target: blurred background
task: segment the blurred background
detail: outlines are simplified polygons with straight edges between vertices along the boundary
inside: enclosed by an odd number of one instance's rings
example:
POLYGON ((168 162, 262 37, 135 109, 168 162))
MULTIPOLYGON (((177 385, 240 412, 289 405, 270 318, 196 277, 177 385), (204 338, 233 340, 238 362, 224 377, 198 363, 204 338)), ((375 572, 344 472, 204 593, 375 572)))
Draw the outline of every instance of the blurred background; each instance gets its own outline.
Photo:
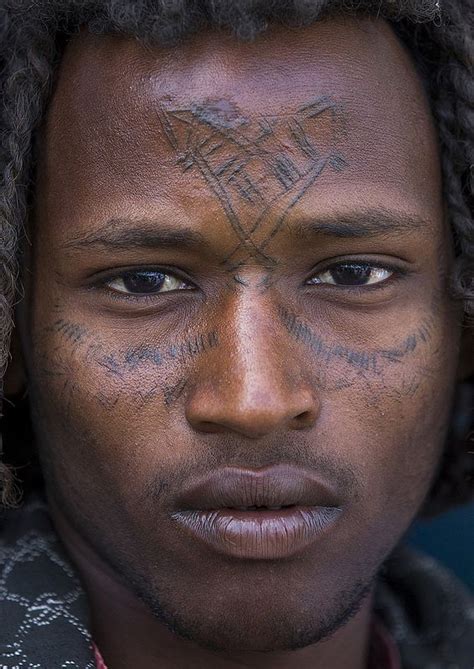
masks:
POLYGON ((453 571, 474 591, 474 502, 470 505, 448 512, 430 520, 424 521, 417 521, 412 527, 406 538, 410 545, 432 555, 443 563, 453 571))

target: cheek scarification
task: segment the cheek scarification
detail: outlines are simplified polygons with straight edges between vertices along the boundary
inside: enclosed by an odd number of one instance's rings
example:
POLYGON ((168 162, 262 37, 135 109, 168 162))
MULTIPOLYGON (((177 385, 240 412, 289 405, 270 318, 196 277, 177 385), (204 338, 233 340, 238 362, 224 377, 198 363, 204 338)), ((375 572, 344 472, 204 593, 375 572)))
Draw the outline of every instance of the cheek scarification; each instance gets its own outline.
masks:
POLYGON ((279 313, 280 319, 288 332, 296 341, 304 343, 318 359, 322 360, 325 364, 329 364, 333 361, 341 361, 347 366, 376 375, 382 374, 384 367, 391 363, 399 363, 406 357, 415 352, 422 345, 428 343, 431 337, 432 323, 428 318, 424 319, 416 330, 407 335, 398 346, 386 349, 366 350, 356 350, 344 345, 330 343, 315 332, 295 314, 280 306, 279 313))
POLYGON ((161 394, 166 407, 178 400, 186 386, 186 378, 176 379, 176 369, 183 371, 183 365, 188 361, 203 355, 219 346, 219 336, 216 330, 201 332, 191 337, 159 346, 144 344, 119 350, 111 350, 112 346, 100 341, 84 326, 61 317, 43 330, 44 336, 39 340, 36 368, 37 384, 53 384, 60 393, 65 411, 69 411, 76 396, 82 393, 90 394, 96 385, 101 388, 93 391, 94 397, 103 409, 113 410, 122 398, 129 400, 141 408, 161 394), (50 344, 52 334, 66 345, 50 344), (131 397, 126 389, 127 385, 133 389, 131 397))
POLYGON ((363 384, 367 392, 367 398, 371 403, 379 404, 381 391, 386 398, 390 394, 400 400, 405 397, 414 397, 432 375, 437 373, 433 367, 429 352, 435 348, 437 338, 434 332, 434 319, 428 315, 420 320, 419 326, 400 338, 400 343, 392 347, 354 348, 349 344, 330 340, 318 333, 307 323, 295 313, 281 306, 278 312, 280 321, 288 333, 298 344, 302 344, 310 353, 314 368, 314 376, 315 382, 320 390, 331 391, 348 389, 357 384, 363 384))

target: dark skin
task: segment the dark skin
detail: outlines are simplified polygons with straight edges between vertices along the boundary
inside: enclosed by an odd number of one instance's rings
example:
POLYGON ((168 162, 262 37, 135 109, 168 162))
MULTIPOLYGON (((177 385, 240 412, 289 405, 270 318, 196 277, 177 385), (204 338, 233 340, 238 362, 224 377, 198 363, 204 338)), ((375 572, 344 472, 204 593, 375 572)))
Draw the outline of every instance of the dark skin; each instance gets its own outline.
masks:
POLYGON ((54 522, 82 576, 90 600, 93 634, 110 669, 130 667, 242 667, 362 669, 366 666, 374 582, 378 569, 417 514, 435 474, 444 442, 459 353, 461 308, 449 298, 446 283, 452 263, 452 242, 444 216, 436 135, 422 87, 407 54, 384 22, 346 20, 295 31, 274 29, 251 45, 239 43, 224 35, 206 34, 174 49, 146 49, 130 40, 82 35, 68 48, 42 137, 37 206, 21 333, 36 430, 54 522), (274 561, 227 558, 191 540, 169 517, 178 491, 199 475, 228 464, 255 470, 280 462, 318 471, 337 491, 343 512, 331 532, 296 556, 274 561))

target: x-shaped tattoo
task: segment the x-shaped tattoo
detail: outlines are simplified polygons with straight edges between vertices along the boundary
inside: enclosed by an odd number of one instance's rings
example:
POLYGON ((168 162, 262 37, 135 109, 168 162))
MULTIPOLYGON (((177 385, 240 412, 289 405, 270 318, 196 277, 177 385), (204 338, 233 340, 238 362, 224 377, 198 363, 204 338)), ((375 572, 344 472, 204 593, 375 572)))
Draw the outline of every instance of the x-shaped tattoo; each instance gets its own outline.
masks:
POLYGON ((252 258, 271 271, 278 261, 266 251, 272 239, 278 234, 291 210, 326 169, 341 171, 346 163, 338 148, 344 129, 344 117, 341 105, 325 96, 297 109, 293 114, 260 116, 257 120, 251 121, 243 116, 235 106, 225 101, 210 101, 177 110, 171 103, 160 110, 160 120, 167 140, 178 156, 177 162, 184 172, 197 170, 218 200, 237 238, 237 244, 224 260, 227 269, 232 272, 252 258))

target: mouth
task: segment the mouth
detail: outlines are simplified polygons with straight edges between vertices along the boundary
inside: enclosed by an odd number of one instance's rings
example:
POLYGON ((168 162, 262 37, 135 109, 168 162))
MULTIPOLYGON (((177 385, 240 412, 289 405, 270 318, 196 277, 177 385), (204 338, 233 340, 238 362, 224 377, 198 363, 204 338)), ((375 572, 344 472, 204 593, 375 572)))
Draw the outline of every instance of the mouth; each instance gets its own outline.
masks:
POLYGON ((216 471, 187 490, 180 497, 178 510, 171 515, 187 535, 212 550, 231 557, 259 560, 270 560, 287 558, 302 552, 316 541, 322 539, 340 518, 342 510, 339 500, 330 486, 317 479, 313 473, 287 466, 275 466, 261 470, 246 470, 235 468, 226 468, 216 471))

